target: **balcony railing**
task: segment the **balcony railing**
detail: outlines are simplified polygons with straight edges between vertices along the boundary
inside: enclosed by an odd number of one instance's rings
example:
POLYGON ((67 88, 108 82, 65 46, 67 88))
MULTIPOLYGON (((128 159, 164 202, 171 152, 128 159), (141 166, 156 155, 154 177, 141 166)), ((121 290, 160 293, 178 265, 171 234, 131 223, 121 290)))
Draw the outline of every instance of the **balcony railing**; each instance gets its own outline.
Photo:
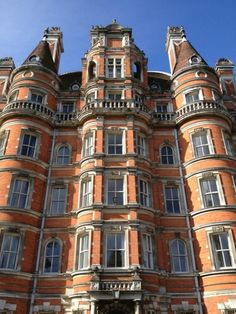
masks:
POLYGON ((230 119, 232 119, 230 115, 222 104, 218 102, 214 101, 210 101, 202 100, 204 101, 199 101, 187 104, 183 106, 178 110, 176 112, 176 121, 177 123, 191 116, 191 115, 200 114, 206 114, 210 113, 223 114, 229 118, 230 119))
POLYGON ((36 114, 42 115, 46 118, 53 118, 54 116, 54 111, 45 105, 40 103, 29 101, 24 101, 18 100, 20 101, 14 101, 9 103, 3 110, 3 114, 9 112, 18 112, 36 114))
POLYGON ((91 282, 91 290, 114 291, 115 290, 121 291, 140 290, 141 290, 141 280, 135 280, 133 281, 109 281, 95 282, 91 282))
POLYGON ((107 112, 116 111, 137 111, 148 112, 146 105, 143 104, 139 102, 131 100, 110 100, 102 101, 96 100, 87 104, 82 110, 82 111, 86 111, 90 110, 95 111, 100 111, 104 112, 109 111, 107 112))
POLYGON ((153 118, 158 120, 159 121, 175 121, 176 116, 175 112, 153 112, 152 115, 153 118))

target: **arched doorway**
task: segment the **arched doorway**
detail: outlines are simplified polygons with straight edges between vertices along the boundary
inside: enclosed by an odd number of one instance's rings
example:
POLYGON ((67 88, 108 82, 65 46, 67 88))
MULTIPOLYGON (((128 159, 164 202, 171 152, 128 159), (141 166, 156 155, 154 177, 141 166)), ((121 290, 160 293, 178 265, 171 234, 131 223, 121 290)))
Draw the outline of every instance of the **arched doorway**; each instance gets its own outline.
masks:
POLYGON ((109 314, 122 314, 124 313, 120 310, 113 310, 109 311, 109 314))
POLYGON ((106 302, 102 301, 98 303, 98 313, 101 314, 133 314, 134 312, 134 306, 133 302, 118 301, 110 302, 106 302))

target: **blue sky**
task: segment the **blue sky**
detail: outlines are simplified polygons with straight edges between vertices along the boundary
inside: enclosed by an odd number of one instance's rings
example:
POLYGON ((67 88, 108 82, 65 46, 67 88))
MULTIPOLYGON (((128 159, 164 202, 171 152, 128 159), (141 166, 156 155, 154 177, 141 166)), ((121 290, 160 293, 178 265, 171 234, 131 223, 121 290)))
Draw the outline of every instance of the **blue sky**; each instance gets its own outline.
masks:
POLYGON ((208 63, 209 65, 214 66, 217 59, 221 57, 226 57, 236 63, 236 0, 114 0, 0 0, 0 57, 12 56, 17 67, 21 64, 42 38, 43 30, 49 26, 60 26, 64 36, 64 44, 65 50, 61 60, 60 73, 81 70, 81 59, 89 47, 89 32, 92 25, 101 25, 105 26, 111 23, 114 18, 121 24, 132 28, 135 42, 146 54, 149 60, 149 70, 169 71, 168 57, 165 51, 165 42, 167 26, 184 26, 188 39, 208 63))

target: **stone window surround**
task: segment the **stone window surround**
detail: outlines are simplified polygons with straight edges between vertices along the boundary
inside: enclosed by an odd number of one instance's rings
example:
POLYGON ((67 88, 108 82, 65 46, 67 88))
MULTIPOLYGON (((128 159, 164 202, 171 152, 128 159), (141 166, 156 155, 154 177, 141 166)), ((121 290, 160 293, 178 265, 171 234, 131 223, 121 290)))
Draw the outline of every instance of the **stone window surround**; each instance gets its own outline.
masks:
POLYGON ((236 250, 234 242, 233 234, 230 226, 228 225, 224 225, 226 226, 214 226, 206 228, 205 230, 207 234, 208 245, 209 249, 210 258, 213 270, 217 270, 224 269, 229 268, 227 269, 234 268, 236 265, 236 250), (228 233, 228 241, 230 252, 231 257, 232 261, 232 266, 228 267, 217 267, 216 256, 215 254, 211 236, 215 234, 219 234, 221 233, 228 233))

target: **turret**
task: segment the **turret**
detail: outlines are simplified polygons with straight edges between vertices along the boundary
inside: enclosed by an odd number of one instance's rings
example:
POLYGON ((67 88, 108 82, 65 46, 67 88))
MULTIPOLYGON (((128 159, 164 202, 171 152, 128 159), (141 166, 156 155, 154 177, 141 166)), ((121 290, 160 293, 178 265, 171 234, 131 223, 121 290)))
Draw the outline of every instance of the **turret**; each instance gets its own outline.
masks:
POLYGON ((54 62, 57 73, 58 72, 60 61, 61 53, 65 52, 64 51, 63 40, 63 35, 59 27, 50 27, 52 28, 47 28, 44 32, 44 37, 47 41, 49 43, 49 47, 51 52, 52 58, 54 62))
POLYGON ((11 57, 8 57, 0 59, 0 99, 6 97, 8 87, 9 83, 9 78, 11 73, 15 67, 13 60, 11 57))
POLYGON ((215 69, 219 77, 220 84, 223 95, 224 100, 226 105, 228 109, 232 109, 235 110, 236 104, 236 87, 234 77, 234 66, 233 62, 228 59, 224 58, 220 58, 217 62, 215 66, 215 69))

